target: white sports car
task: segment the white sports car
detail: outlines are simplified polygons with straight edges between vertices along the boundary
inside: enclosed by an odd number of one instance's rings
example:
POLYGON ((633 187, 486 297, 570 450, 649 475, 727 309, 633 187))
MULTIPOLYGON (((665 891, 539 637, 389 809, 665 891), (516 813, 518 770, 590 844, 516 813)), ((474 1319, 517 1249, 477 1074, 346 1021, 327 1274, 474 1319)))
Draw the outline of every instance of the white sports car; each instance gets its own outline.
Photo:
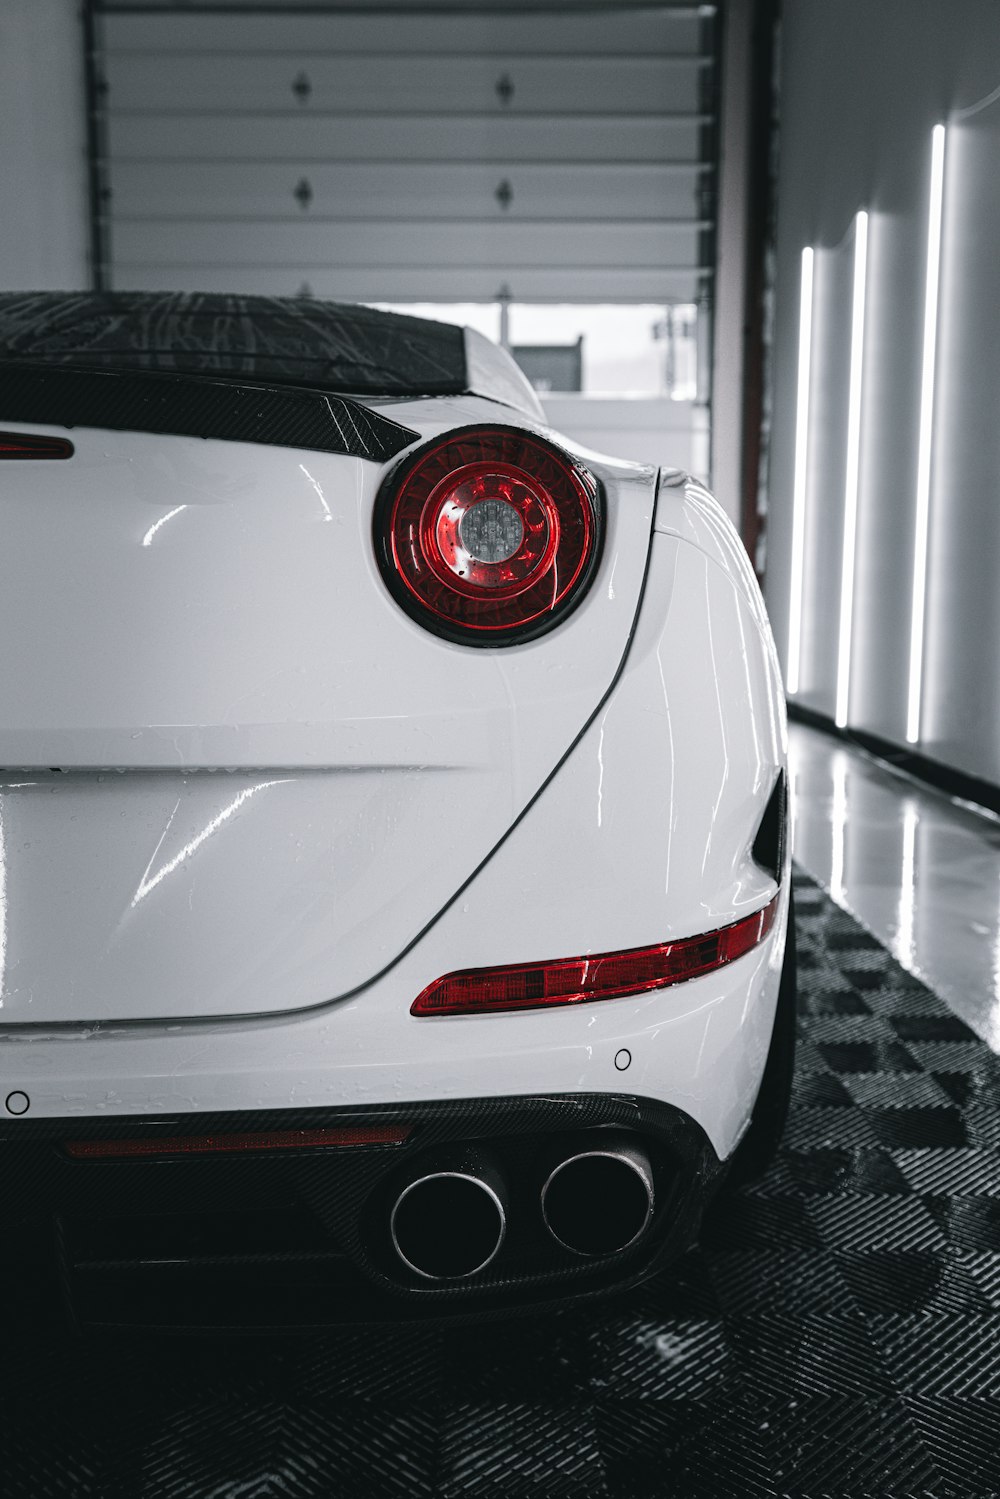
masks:
POLYGON ((351 1319, 491 1312, 589 1294, 637 1280, 693 1242, 704 1206, 725 1177, 759 1170, 777 1144, 791 1081, 795 995, 788 856, 783 692, 760 592, 736 535, 711 495, 685 475, 596 456, 550 431, 536 397, 508 354, 471 331, 353 306, 236 296, 8 294, 0 296, 0 918, 1 1214, 48 1243, 73 1313, 84 1323, 313 1325, 351 1319))

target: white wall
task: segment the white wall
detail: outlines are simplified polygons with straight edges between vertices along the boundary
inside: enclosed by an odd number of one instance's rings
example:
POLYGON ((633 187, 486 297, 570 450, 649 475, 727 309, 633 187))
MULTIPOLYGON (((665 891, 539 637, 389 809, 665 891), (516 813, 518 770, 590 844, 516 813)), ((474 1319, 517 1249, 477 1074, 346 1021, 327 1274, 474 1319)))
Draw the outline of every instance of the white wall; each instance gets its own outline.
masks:
POLYGON ((87 174, 82 30, 77 0, 0 0, 0 290, 79 288, 88 286, 87 174))
POLYGON ((948 123, 927 588, 920 751, 968 773, 1000 782, 1000 221, 1000 100, 972 114, 961 114, 1000 86, 1000 5, 986 0, 786 0, 781 51, 781 114, 773 426, 770 460, 767 593, 780 651, 787 662, 801 250, 815 246, 814 326, 800 701, 833 717, 837 676, 854 215, 862 207, 870 213, 854 620, 851 651, 850 725, 905 745, 915 533, 915 506, 932 127, 948 123))

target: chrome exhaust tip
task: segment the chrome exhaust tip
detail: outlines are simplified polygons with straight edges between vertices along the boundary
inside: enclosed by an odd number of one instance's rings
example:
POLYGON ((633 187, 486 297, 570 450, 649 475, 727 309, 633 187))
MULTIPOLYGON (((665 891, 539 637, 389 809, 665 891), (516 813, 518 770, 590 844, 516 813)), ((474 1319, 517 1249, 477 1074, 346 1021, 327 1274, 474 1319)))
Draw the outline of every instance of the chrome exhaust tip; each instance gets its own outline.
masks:
POLYGON ((541 1188, 542 1217, 550 1234, 563 1247, 579 1256, 594 1257, 621 1252, 639 1240, 651 1222, 655 1203, 653 1173, 647 1152, 627 1136, 609 1134, 605 1141, 595 1133, 594 1143, 571 1153, 554 1166, 541 1188))
POLYGON ((465 1279, 483 1271, 496 1257, 505 1239, 507 1223, 506 1192, 498 1170, 485 1158, 465 1158, 459 1163, 424 1172, 408 1183, 395 1199, 390 1216, 390 1233, 395 1252, 406 1268, 425 1280, 465 1279))

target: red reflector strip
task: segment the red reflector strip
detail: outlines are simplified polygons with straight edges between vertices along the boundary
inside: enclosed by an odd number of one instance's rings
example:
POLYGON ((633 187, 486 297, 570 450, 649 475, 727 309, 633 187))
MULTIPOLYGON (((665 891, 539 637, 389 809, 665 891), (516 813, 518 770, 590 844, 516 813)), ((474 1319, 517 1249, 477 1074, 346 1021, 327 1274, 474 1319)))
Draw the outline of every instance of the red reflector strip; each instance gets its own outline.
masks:
POLYGON ((641 948, 538 963, 461 971, 446 975, 428 986, 413 1003, 410 1013, 417 1016, 493 1012, 589 1002, 639 994, 707 974, 747 954, 765 938, 773 925, 779 898, 777 894, 764 909, 711 933, 641 948))
POLYGON ((71 457, 74 451, 73 444, 67 439, 6 432, 0 432, 0 459, 65 459, 71 457))
POLYGON ((167 1137, 74 1140, 64 1141, 66 1152, 75 1159, 105 1159, 217 1153, 243 1153, 312 1148, 402 1144, 412 1132, 412 1125, 372 1125, 261 1132, 167 1137))

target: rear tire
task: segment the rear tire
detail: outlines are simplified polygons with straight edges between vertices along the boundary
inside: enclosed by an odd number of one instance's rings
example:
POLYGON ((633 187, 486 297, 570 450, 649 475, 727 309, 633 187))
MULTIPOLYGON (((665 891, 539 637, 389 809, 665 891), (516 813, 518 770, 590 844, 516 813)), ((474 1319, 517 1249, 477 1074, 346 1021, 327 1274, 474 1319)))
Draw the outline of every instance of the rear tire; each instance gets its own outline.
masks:
POLYGON ((762 1176, 775 1157, 785 1126, 793 1083, 796 1033, 797 985, 794 895, 790 890, 785 950, 771 1042, 760 1088, 749 1127, 734 1154, 727 1177, 727 1186, 731 1188, 746 1184, 762 1176))

